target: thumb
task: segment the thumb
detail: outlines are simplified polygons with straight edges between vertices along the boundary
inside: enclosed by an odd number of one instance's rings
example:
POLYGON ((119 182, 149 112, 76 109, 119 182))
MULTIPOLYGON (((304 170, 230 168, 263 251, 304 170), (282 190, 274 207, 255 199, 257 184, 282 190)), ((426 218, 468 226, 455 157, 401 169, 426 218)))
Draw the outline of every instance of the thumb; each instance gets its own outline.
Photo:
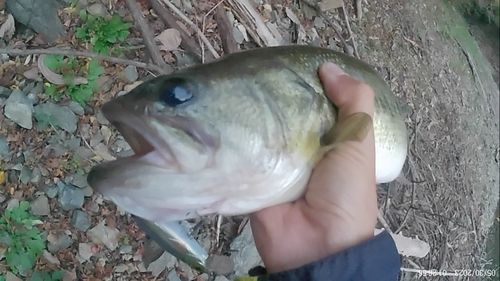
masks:
POLYGON ((358 81, 346 75, 344 71, 336 65, 332 63, 325 63, 319 70, 319 76, 323 84, 325 92, 328 97, 339 109, 339 119, 341 120, 350 115, 359 112, 365 112, 373 118, 374 110, 374 90, 368 85, 358 81))

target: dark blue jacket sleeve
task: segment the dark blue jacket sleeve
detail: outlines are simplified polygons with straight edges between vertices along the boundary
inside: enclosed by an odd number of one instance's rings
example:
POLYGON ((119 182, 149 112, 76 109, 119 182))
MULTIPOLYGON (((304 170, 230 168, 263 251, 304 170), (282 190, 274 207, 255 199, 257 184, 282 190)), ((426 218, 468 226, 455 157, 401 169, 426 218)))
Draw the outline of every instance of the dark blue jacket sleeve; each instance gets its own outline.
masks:
POLYGON ((395 244, 391 236, 388 232, 383 232, 370 239, 336 254, 323 259, 292 270, 258 276, 258 281, 318 281, 322 280, 343 281, 351 280, 356 281, 372 280, 377 281, 393 281, 397 280, 400 273, 400 258, 395 244))

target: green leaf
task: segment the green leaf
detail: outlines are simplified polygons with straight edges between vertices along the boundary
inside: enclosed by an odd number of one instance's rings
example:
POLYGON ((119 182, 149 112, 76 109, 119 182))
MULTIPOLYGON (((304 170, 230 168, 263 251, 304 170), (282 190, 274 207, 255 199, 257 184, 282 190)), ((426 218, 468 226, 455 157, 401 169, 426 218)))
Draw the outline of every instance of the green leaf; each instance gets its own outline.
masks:
POLYGON ((29 281, 42 281, 44 280, 39 272, 35 271, 30 278, 29 281))
POLYGON ((87 13, 85 9, 80 10, 80 13, 79 13, 81 20, 85 21, 87 18, 87 13))
POLYGON ((55 271, 54 273, 53 271, 52 277, 52 281, 58 281, 62 279, 64 274, 64 271, 55 271))
POLYGON ((131 33, 127 30, 124 30, 120 31, 120 32, 118 36, 118 39, 121 41, 125 40, 129 35, 131 33))
POLYGON ((54 95, 54 94, 56 91, 56 86, 54 84, 50 84, 50 85, 45 87, 45 94, 46 94, 50 96, 54 95))
POLYGON ((65 74, 64 76, 63 74, 63 79, 65 83, 71 83, 75 77, 75 75, 71 74, 65 74))
POLYGON ((82 28, 77 28, 76 31, 75 36, 80 39, 84 39, 87 35, 87 33, 86 29, 82 28))
POLYGON ((90 39, 90 43, 93 45, 97 45, 95 44, 99 41, 99 37, 97 35, 93 35, 90 39))
POLYGON ((99 88, 99 84, 94 80, 89 80, 88 84, 93 91, 97 91, 99 88))
POLYGON ((46 66, 53 71, 57 71, 57 70, 63 63, 63 58, 65 58, 61 55, 51 55, 44 58, 44 62, 45 66, 46 66))

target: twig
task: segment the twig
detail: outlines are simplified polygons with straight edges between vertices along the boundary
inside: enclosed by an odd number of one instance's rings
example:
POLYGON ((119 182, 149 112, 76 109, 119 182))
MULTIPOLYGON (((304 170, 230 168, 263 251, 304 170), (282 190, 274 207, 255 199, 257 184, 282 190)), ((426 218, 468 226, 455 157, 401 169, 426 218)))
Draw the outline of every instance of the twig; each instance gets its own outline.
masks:
POLYGON ((224 51, 227 54, 234 53, 238 51, 238 45, 235 40, 233 35, 232 28, 229 21, 228 17, 226 15, 225 10, 223 6, 218 6, 216 10, 215 19, 217 24, 217 28, 219 32, 221 38, 224 51))
POLYGON ((390 233, 392 234, 393 233, 390 227, 380 211, 381 210, 378 210, 378 214, 377 215, 378 219, 386 230, 390 233))
POLYGON ((201 31, 197 25, 195 24, 188 18, 176 7, 168 0, 162 0, 169 8, 177 14, 180 18, 191 26, 197 33, 201 39, 207 46, 209 50, 216 59, 220 57, 203 33, 201 31))
MULTIPOLYGON (((149 54, 153 63, 162 67, 163 68, 167 68, 167 64, 165 62, 161 54, 159 49, 156 44, 153 34, 150 29, 148 23, 147 23, 140 7, 136 0, 125 0, 129 9, 130 13, 131 13, 136 25, 141 33, 144 43, 146 46, 149 54)), ((169 72, 173 72, 173 70, 169 65, 168 67, 171 68, 169 72)))
POLYGON ((236 13, 236 9, 234 9, 235 6, 236 8, 236 4, 231 1, 230 0, 230 4, 234 7, 233 8, 235 11, 235 13, 233 13, 235 17, 239 22, 239 23, 243 25, 243 26, 246 30, 250 36, 254 40, 255 44, 260 47, 264 47, 265 45, 262 41, 261 39, 246 22, 240 14, 236 13))
MULTIPOLYGON (((182 28, 178 25, 175 19, 165 8, 158 0, 150 0, 151 5, 153 9, 162 20, 168 28, 173 28, 179 31, 182 39, 181 43, 181 47, 187 52, 194 57, 200 62, 202 61, 202 52, 199 46, 193 38, 182 28)), ((210 54, 209 60, 213 60, 213 56, 210 54)))
POLYGON ((219 241, 220 231, 222 220, 222 215, 218 215, 217 218, 216 235, 216 248, 219 244, 219 241))
POLYGON ((406 213, 402 223, 401 224, 395 232, 395 233, 399 233, 401 231, 405 224, 409 216, 410 210, 412 210, 413 205, 415 197, 415 184, 412 184, 412 196, 411 200, 410 205, 406 213))
POLYGON ((354 55, 358 58, 360 58, 357 48, 357 45, 354 39, 352 30, 351 30, 350 26, 349 19, 345 6, 345 2, 343 0, 342 3, 342 9, 344 17, 348 31, 349 36, 351 41, 353 45, 354 51, 354 55))
POLYGON ((131 65, 142 68, 159 73, 168 73, 168 69, 165 69, 157 65, 151 64, 130 60, 113 57, 94 53, 80 51, 61 49, 53 48, 51 49, 28 49, 30 50, 22 49, 0 49, 0 54, 19 55, 19 56, 30 55, 38 55, 42 54, 53 55, 62 55, 69 56, 86 57, 93 58, 104 61, 108 61, 114 63, 126 65, 131 65))

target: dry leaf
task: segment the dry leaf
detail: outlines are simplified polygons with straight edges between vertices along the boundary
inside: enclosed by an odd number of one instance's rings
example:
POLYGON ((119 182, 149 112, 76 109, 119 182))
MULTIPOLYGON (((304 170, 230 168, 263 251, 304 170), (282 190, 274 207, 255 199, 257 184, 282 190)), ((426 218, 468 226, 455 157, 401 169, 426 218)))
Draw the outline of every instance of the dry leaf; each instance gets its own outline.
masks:
POLYGON ((12 15, 8 14, 7 17, 7 19, 0 28, 0 38, 9 38, 14 34, 15 30, 15 23, 14 18, 12 15))
POLYGON ((5 180, 5 172, 4 171, 0 171, 0 184, 2 184, 5 180))
POLYGON ((141 80, 137 81, 131 84, 127 85, 124 87, 124 91, 128 93, 129 92, 138 86, 143 83, 143 81, 139 81, 141 80))
POLYGON ((162 46, 159 46, 160 49, 166 51, 172 51, 177 49, 182 41, 180 33, 178 30, 172 28, 164 30, 160 35, 158 35, 155 39, 160 41, 162 44, 162 46))
POLYGON ((64 81, 63 76, 56 73, 51 70, 44 64, 44 60, 46 56, 47 55, 40 55, 38 61, 38 67, 40 71, 47 80, 52 83, 56 85, 63 85, 71 83, 73 83, 76 85, 83 84, 87 84, 88 82, 86 78, 82 77, 76 77, 71 81, 67 83, 64 81))
POLYGON ((94 149, 94 150, 97 155, 98 156, 105 160, 110 161, 116 160, 116 158, 109 153, 109 149, 108 148, 104 143, 99 143, 94 149))
POLYGON ((318 3, 318 4, 322 11, 326 11, 338 8, 343 7, 343 0, 324 0, 318 3))

